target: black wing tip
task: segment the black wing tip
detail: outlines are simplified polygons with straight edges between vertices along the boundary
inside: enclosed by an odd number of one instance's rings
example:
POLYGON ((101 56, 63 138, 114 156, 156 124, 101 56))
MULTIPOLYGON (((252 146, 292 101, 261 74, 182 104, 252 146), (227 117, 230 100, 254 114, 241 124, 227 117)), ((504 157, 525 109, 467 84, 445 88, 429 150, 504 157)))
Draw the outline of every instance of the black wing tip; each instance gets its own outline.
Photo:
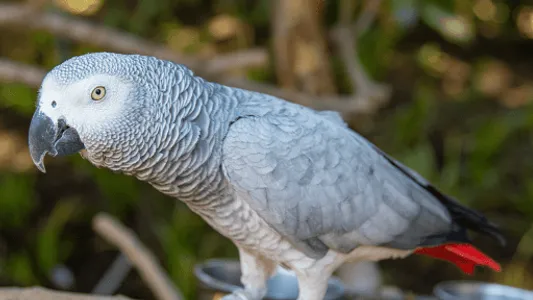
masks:
POLYGON ((488 220, 485 215, 460 203, 460 202, 450 196, 444 194, 432 185, 429 185, 425 188, 432 194, 447 208, 454 222, 465 229, 469 229, 486 235, 495 240, 501 247, 505 247, 507 243, 506 239, 503 233, 500 229, 499 226, 488 220))
POLYGON ((418 174, 395 160, 386 154, 378 148, 374 146, 376 150, 383 155, 383 157, 404 174, 435 197, 449 212, 455 225, 449 233, 427 237, 423 243, 438 243, 438 241, 447 241, 466 242, 470 240, 468 237, 466 230, 469 229, 489 236, 495 240, 503 247, 507 246, 507 241, 499 227, 491 222, 481 213, 465 206, 450 196, 444 194, 426 180, 413 175, 413 173, 418 174))
POLYGON ((507 240, 504 234, 500 229, 499 226, 485 219, 486 223, 485 226, 482 227, 477 230, 478 231, 492 238, 493 239, 503 248, 507 246, 507 240))
POLYGON ((470 243, 470 239, 468 236, 467 230, 471 230, 489 237, 498 243, 500 247, 504 248, 507 244, 507 240, 504 234, 500 229, 499 226, 489 221, 485 216, 478 212, 463 206, 458 206, 462 209, 458 211, 456 206, 450 210, 454 224, 451 232, 446 237, 446 241, 465 242, 470 243))
POLYGON ((507 244, 507 240, 504 234, 499 227, 499 226, 490 221, 481 213, 471 209, 467 207, 461 206, 455 206, 456 209, 452 209, 450 211, 453 219, 455 223, 462 227, 466 230, 467 229, 480 233, 491 238, 498 243, 500 247, 504 248, 507 244), (460 209, 456 208, 459 207, 460 209))
POLYGON ((426 237, 422 243, 420 243, 420 246, 432 246, 441 244, 446 243, 467 243, 471 244, 472 241, 468 234, 468 229, 478 232, 487 236, 491 238, 497 242, 499 246, 503 248, 507 245, 507 241, 503 233, 499 230, 497 226, 491 223, 483 224, 486 226, 473 228, 471 226, 467 227, 461 224, 454 222, 450 231, 446 233, 434 235, 426 237))

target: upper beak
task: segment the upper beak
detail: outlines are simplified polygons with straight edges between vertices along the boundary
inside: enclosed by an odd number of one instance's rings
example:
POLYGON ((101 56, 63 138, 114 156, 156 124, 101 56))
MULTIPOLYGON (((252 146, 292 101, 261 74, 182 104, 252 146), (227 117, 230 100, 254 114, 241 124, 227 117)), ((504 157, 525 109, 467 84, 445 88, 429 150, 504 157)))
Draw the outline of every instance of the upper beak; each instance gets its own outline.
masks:
POLYGON ((28 141, 30 154, 34 163, 41 172, 45 173, 44 158, 47 153, 53 156, 63 156, 77 153, 85 148, 77 132, 74 128, 69 127, 63 119, 60 119, 56 122, 46 115, 39 109, 37 109, 33 117, 30 125, 28 141))

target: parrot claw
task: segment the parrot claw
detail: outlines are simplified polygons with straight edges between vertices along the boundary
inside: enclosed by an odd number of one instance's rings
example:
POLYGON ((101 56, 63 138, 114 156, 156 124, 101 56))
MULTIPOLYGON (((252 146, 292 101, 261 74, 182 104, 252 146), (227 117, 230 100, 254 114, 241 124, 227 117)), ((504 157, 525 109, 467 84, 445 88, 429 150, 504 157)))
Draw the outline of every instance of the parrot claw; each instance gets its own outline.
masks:
POLYGON ((232 293, 224 296, 224 297, 221 298, 221 300, 261 300, 259 299, 255 299, 251 297, 249 297, 248 293, 243 289, 240 289, 236 290, 232 293))

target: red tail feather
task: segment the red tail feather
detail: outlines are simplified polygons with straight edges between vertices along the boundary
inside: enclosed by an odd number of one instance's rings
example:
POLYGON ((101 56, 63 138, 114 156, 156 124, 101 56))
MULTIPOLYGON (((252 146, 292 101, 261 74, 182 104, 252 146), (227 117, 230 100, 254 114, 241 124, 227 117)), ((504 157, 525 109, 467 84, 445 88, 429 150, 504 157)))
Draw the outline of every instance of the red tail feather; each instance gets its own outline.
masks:
POLYGON ((469 244, 446 244, 433 247, 417 248, 414 253, 417 254, 426 255, 435 258, 451 262, 461 269, 465 273, 471 275, 473 274, 475 266, 479 265, 486 266, 498 272, 501 271, 500 265, 489 257, 478 250, 473 246, 469 244))

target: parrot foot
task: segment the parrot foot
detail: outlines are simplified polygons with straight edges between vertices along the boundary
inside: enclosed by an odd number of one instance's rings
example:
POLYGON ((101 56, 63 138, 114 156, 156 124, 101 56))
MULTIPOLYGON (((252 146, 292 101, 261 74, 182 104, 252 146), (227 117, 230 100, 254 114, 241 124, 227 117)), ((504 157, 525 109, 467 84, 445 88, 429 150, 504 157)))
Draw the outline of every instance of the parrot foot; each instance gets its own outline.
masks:
POLYGON ((267 292, 267 281, 274 272, 277 264, 270 260, 258 255, 255 255, 241 248, 238 248, 240 256, 240 265, 242 274, 241 277, 241 281, 243 285, 243 288, 237 289, 231 294, 223 297, 222 300, 260 300, 264 298, 267 292))
POLYGON ((254 297, 248 292, 244 289, 239 289, 221 298, 221 300, 261 300, 261 298, 254 297))

